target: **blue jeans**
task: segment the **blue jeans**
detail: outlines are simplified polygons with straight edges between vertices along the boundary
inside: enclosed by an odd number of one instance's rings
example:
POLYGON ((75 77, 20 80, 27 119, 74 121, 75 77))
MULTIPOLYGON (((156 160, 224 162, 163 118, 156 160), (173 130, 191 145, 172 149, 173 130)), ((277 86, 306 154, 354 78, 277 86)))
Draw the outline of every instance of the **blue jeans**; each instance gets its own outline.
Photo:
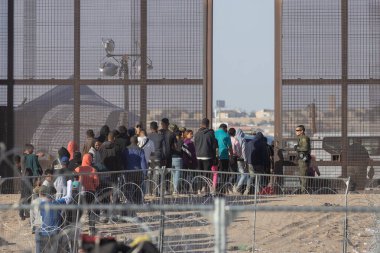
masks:
POLYGON ((57 234, 48 236, 46 235, 40 235, 40 230, 39 232, 38 228, 35 234, 35 237, 36 253, 44 253, 57 252, 58 250, 58 240, 59 238, 57 234))
POLYGON ((247 181, 248 184, 249 176, 249 175, 244 173, 246 172, 244 168, 245 165, 244 161, 238 161, 238 170, 240 174, 239 177, 237 187, 238 192, 246 181, 247 181))
POLYGON ((181 157, 172 157, 172 169, 176 169, 175 170, 171 170, 171 175, 173 184, 174 192, 178 193, 179 191, 179 182, 181 171, 180 171, 183 167, 183 161, 181 157))

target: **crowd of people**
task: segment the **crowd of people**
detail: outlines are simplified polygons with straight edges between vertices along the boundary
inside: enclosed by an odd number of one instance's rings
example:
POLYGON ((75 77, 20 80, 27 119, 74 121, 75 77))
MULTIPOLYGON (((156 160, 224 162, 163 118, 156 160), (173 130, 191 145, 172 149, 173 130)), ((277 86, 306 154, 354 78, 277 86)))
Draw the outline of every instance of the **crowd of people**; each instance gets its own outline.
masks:
MULTIPOLYGON (((139 124, 129 130, 123 125, 112 131, 107 125, 102 126, 97 137, 92 129, 86 130, 86 140, 81 150, 73 140, 68 143, 67 148, 62 147, 58 150, 57 159, 53 161, 49 168, 42 168, 37 158, 42 154, 34 154, 34 148, 32 144, 26 144, 23 155, 15 157, 16 165, 22 173, 21 204, 35 203, 44 204, 88 203, 94 203, 96 196, 100 196, 99 192, 103 193, 102 198, 97 197, 102 204, 115 203, 121 200, 114 197, 107 189, 117 186, 124 185, 123 191, 129 203, 142 204, 145 194, 158 196, 162 193, 157 185, 163 182, 171 182, 165 184, 164 195, 175 195, 193 190, 194 194, 211 194, 217 192, 223 194, 250 194, 254 173, 267 174, 273 172, 274 165, 273 158, 273 146, 268 145, 265 137, 261 132, 257 132, 253 140, 247 141, 241 129, 228 128, 226 124, 221 124, 216 131, 210 128, 210 121, 206 118, 201 121, 200 127, 194 134, 193 130, 171 124, 167 118, 162 118, 159 128, 158 122, 150 122, 148 131, 139 124), (190 188, 184 181, 190 182, 203 171, 205 176, 215 181, 211 190, 203 181, 190 188), (84 194, 72 194, 74 190, 84 194), (77 199, 81 195, 81 201, 77 199)), ((53 210, 46 211, 38 210, 20 210, 20 219, 31 218, 32 232, 36 234, 36 242, 40 247, 48 242, 45 237, 55 235, 59 230, 62 220, 57 212, 53 210)), ((98 217, 100 222, 106 222, 113 217, 100 211, 91 209, 88 213, 90 234, 95 234, 95 221, 98 217)), ((268 185, 267 179, 262 179, 261 185, 268 185)), ((70 218, 66 218, 64 222, 75 222, 70 218)), ((135 216, 135 212, 127 215, 135 216)))

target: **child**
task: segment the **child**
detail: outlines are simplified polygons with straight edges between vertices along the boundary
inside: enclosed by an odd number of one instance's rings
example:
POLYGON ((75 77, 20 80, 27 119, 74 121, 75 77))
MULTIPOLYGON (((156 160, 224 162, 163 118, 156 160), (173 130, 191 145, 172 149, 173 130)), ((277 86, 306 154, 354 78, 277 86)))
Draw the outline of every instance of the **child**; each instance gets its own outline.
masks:
POLYGON ((42 185, 47 186, 53 186, 54 188, 53 179, 53 171, 50 169, 46 169, 44 173, 45 177, 45 179, 42 184, 42 185))
MULTIPOLYGON (((192 141, 193 135, 193 131, 189 129, 185 131, 184 136, 184 142, 181 148, 182 149, 183 167, 184 169, 193 170, 197 169, 197 161, 194 142, 192 141)), ((191 183, 196 173, 192 172, 185 172, 184 175, 185 180, 186 180, 190 183, 191 183)), ((190 190, 190 186, 189 189, 187 190, 190 190)))
MULTIPOLYGON (((22 204, 26 205, 31 203, 31 200, 33 188, 32 186, 33 184, 33 180, 32 175, 33 173, 31 168, 26 168, 24 172, 23 173, 21 180, 21 191, 20 204, 22 204)), ((29 210, 24 209, 20 209, 19 214, 21 220, 25 220, 25 218, 29 218, 30 216, 29 210)))
POLYGON ((37 180, 35 184, 35 188, 33 190, 32 200, 31 204, 32 206, 30 210, 30 220, 32 232, 32 234, 34 234, 37 228, 41 226, 42 222, 42 219, 39 210, 39 206, 42 199, 39 197, 39 193, 41 186, 41 181, 39 180, 37 180))
POLYGON ((61 214, 60 210, 53 209, 49 209, 49 206, 67 204, 71 203, 72 187, 72 181, 68 179, 67 184, 67 195, 62 198, 54 200, 55 191, 54 187, 45 186, 41 186, 40 190, 39 195, 41 199, 39 213, 40 213, 42 222, 40 227, 36 231, 35 242, 36 240, 36 252, 40 253, 43 252, 58 252, 58 242, 59 240, 58 235, 60 231, 60 224, 62 223, 61 214))
POLYGON ((69 158, 65 156, 60 159, 61 164, 61 168, 59 169, 57 169, 53 172, 56 174, 56 178, 54 182, 54 186, 56 190, 56 199, 62 198, 66 193, 66 182, 67 182, 65 174, 69 173, 67 167, 69 163, 69 158))

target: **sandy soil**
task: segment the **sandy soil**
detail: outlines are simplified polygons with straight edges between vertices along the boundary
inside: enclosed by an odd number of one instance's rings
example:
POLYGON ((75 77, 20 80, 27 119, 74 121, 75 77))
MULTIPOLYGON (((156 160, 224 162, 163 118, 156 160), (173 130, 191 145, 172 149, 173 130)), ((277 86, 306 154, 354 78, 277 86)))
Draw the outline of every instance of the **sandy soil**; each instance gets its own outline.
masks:
MULTIPOLYGON (((332 213, 304 212, 300 213, 280 212, 250 212, 246 211, 237 214, 227 229, 227 246, 228 252, 251 252, 253 248, 258 252, 342 252, 344 229, 344 213, 332 213)), ((212 225, 212 219, 210 215, 191 212, 167 212, 165 224, 165 252, 214 252, 214 229, 212 225)), ((28 219, 21 221, 18 215, 18 211, 9 210, 0 212, 0 252, 34 252, 34 235, 32 235, 28 219)), ((348 252, 372 252, 376 241, 374 233, 377 219, 374 214, 360 214, 356 213, 348 215, 348 252)), ((98 223, 96 226, 99 231, 115 236, 120 240, 128 241, 147 230, 152 236, 157 238, 159 231, 159 212, 151 213, 143 212, 138 214, 145 226, 132 222, 113 222, 109 224, 98 223)), ((277 196, 260 196, 258 204, 276 206, 280 205, 299 206, 344 206, 344 195, 299 195, 277 196)), ((379 194, 351 194, 348 199, 349 205, 367 206, 380 204, 379 194)), ((181 196, 176 198, 167 198, 168 203, 209 203, 213 200, 196 196, 190 199, 181 196)), ((238 196, 228 196, 229 204, 250 205, 254 203, 253 196, 248 197, 238 196)), ((14 203, 18 201, 19 195, 0 195, 0 203, 14 203)), ((82 219, 84 231, 87 232, 87 223, 85 215, 82 219)))

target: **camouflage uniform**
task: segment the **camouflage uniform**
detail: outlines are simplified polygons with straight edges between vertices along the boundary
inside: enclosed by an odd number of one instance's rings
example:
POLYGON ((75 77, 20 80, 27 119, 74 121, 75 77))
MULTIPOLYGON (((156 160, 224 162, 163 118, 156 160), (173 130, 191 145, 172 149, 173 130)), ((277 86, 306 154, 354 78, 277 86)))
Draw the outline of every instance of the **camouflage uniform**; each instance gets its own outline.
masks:
MULTIPOLYGON (((298 137, 298 142, 296 150, 298 154, 298 158, 299 174, 301 176, 306 176, 306 173, 310 164, 310 150, 311 152, 310 138, 305 135, 301 135, 299 136, 298 137)), ((304 192, 306 188, 306 182, 307 182, 306 178, 301 178, 301 188, 302 192, 304 192)))

